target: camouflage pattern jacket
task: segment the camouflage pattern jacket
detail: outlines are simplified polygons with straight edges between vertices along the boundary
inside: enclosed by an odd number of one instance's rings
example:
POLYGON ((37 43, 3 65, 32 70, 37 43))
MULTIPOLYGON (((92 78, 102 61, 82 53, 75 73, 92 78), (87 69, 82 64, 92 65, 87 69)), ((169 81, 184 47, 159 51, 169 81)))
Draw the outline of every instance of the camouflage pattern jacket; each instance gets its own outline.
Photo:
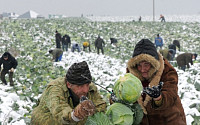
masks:
MULTIPOLYGON (((40 102, 38 106, 32 111, 31 124, 32 125, 84 125, 87 119, 86 117, 84 120, 77 122, 73 121, 71 117, 71 113, 75 107, 73 107, 73 103, 68 89, 65 82, 65 78, 63 77, 64 78, 59 78, 49 83, 47 87, 40 98, 40 102)), ((88 94, 88 99, 90 99, 95 104, 96 108, 96 112, 105 111, 106 109, 106 103, 98 92, 97 87, 92 83, 91 82, 88 94)))

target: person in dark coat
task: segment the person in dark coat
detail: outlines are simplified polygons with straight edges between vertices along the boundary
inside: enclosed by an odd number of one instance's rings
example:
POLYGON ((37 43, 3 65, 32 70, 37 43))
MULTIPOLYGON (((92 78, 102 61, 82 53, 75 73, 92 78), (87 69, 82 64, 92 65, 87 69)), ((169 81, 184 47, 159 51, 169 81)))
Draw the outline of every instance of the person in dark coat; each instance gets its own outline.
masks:
POLYGON ((68 44, 67 39, 67 35, 64 35, 62 38, 62 46, 63 52, 64 50, 68 51, 68 44))
POLYGON ((185 53, 178 55, 176 59, 178 67, 179 66, 184 72, 186 68, 186 64, 188 69, 189 68, 190 68, 189 62, 192 66, 193 64, 193 59, 196 60, 197 54, 188 53, 185 53))
POLYGON ((143 110, 144 114, 144 116, 140 125, 186 125, 186 119, 183 107, 182 106, 181 101, 178 94, 178 75, 176 71, 172 65, 165 59, 164 59, 160 53, 158 53, 154 45, 150 40, 146 39, 143 39, 137 43, 134 50, 132 57, 128 62, 127 65, 127 73, 131 73, 138 78, 139 78, 142 83, 143 87, 143 92, 139 99, 137 101, 143 110))
POLYGON ((59 62, 57 61, 61 61, 63 53, 63 50, 59 48, 55 48, 57 49, 53 49, 49 50, 49 53, 53 55, 52 61, 59 62))
POLYGON ((179 48, 179 52, 180 50, 180 42, 178 40, 174 40, 173 43, 175 45, 179 48))
POLYGON ((5 52, 0 59, 0 68, 1 74, 0 72, 1 80, 6 86, 7 84, 7 83, 5 79, 5 75, 8 74, 9 74, 9 76, 10 86, 14 86, 13 77, 14 70, 15 70, 18 64, 17 60, 8 52, 5 52), (1 66, 3 63, 3 69, 1 72, 1 66))
POLYGON ((56 30, 55 38, 56 40, 56 48, 61 48, 61 40, 62 42, 61 34, 56 30))
POLYGON ((72 47, 71 46, 71 39, 69 35, 66 35, 68 48, 72 47))
POLYGON ((110 38, 111 44, 115 45, 117 48, 117 41, 118 43, 117 39, 113 38, 110 38))
POLYGON ((175 52, 176 54, 176 45, 174 44, 170 44, 169 46, 168 44, 168 49, 173 49, 175 52))
POLYGON ((97 48, 97 52, 99 55, 99 48, 101 50, 102 54, 104 54, 103 45, 105 45, 105 43, 103 39, 102 38, 101 39, 99 35, 98 37, 95 41, 95 47, 97 48))

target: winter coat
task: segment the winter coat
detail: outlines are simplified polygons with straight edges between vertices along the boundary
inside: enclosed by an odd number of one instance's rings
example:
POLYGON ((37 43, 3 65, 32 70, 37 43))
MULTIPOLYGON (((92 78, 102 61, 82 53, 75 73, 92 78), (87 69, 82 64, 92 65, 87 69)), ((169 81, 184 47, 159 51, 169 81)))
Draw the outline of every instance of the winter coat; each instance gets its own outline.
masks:
MULTIPOLYGON (((71 95, 66 85, 65 78, 59 78, 47 84, 47 87, 40 98, 40 102, 38 106, 33 110, 31 120, 31 125, 84 125, 87 119, 86 117, 84 120, 78 122, 74 122, 71 117, 71 112, 72 112, 74 108, 71 95)), ((97 87, 92 83, 91 83, 89 88, 88 99, 89 99, 94 103, 97 112, 104 112, 106 109, 106 103, 98 92, 97 87)))
POLYGON ((162 48, 163 44, 163 39, 160 37, 156 37, 155 40, 155 45, 157 46, 161 46, 162 48))
POLYGON ((169 51, 168 49, 160 49, 159 51, 160 53, 165 59, 170 60, 172 59, 172 56, 170 56, 169 51))
POLYGON ((105 46, 105 43, 103 39, 99 37, 95 40, 95 47, 99 48, 99 49, 103 48, 103 43, 105 46))
POLYGON ((144 114, 144 116, 142 120, 141 125, 186 125, 186 120, 183 107, 182 106, 181 101, 178 95, 178 76, 176 70, 170 64, 167 60, 163 59, 162 55, 159 53, 157 53, 155 46, 149 40, 145 39, 143 39, 136 45, 132 58, 128 61, 127 66, 127 72, 131 73, 141 80, 143 87, 151 87, 156 86, 160 83, 158 82, 164 82, 163 86, 161 90, 162 101, 160 106, 156 106, 154 99, 148 95, 143 93, 137 101, 139 103, 143 110, 144 114), (151 63, 151 67, 147 75, 151 78, 145 79, 137 68, 137 66, 141 61, 146 61, 150 63, 151 63))
POLYGON ((3 69, 6 70, 10 70, 12 68, 16 69, 16 68, 18 64, 17 60, 8 52, 3 53, 8 55, 8 60, 4 60, 3 55, 2 56, 0 59, 0 72, 1 70, 1 66, 3 63, 3 69))
POLYGON ((168 47, 168 49, 173 49, 176 53, 176 45, 172 44, 171 43, 168 47))
POLYGON ((69 35, 66 35, 68 45, 69 44, 71 44, 71 39, 69 35))
POLYGON ((51 60, 55 60, 55 59, 60 57, 63 53, 63 50, 58 48, 57 48, 52 51, 53 59, 51 60))
POLYGON ((77 43, 73 43, 71 51, 74 52, 77 48, 78 53, 79 52, 81 51, 80 47, 77 43))
POLYGON ((67 35, 63 36, 62 41, 62 45, 67 45, 68 44, 67 40, 67 36, 65 36, 67 35))
POLYGON ((112 45, 113 43, 116 44, 117 43, 117 39, 113 38, 110 38, 111 42, 112 45))
POLYGON ((83 43, 83 47, 89 47, 90 45, 90 43, 86 41, 84 42, 83 43))
POLYGON ((56 33, 55 38, 56 36, 56 48, 61 48, 61 40, 62 42, 61 34, 60 33, 56 33))
POLYGON ((180 50, 180 42, 178 40, 174 40, 173 43, 175 45, 179 48, 179 52, 180 50))
POLYGON ((192 66, 193 64, 192 58, 193 54, 191 53, 182 53, 184 54, 179 54, 181 55, 177 56, 176 61, 177 59, 177 63, 179 67, 183 67, 183 66, 187 65, 187 68, 190 68, 189 62, 192 66))

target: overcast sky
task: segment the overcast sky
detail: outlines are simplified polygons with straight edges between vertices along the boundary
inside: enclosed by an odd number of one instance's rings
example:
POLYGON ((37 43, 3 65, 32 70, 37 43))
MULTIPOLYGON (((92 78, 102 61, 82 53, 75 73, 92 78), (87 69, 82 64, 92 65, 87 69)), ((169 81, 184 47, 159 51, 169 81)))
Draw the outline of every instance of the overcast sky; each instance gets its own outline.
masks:
MULTIPOLYGON (((153 0, 0 0, 0 13, 7 12, 14 12, 20 15, 30 10, 32 10, 46 17, 50 14, 62 14, 68 16, 80 16, 82 13, 84 16, 93 14, 95 16, 109 15, 112 16, 132 16, 153 15, 153 0)), ((154 0, 155 4, 155 15, 161 15, 159 14, 168 15, 183 15, 200 14, 200 0, 154 0)))

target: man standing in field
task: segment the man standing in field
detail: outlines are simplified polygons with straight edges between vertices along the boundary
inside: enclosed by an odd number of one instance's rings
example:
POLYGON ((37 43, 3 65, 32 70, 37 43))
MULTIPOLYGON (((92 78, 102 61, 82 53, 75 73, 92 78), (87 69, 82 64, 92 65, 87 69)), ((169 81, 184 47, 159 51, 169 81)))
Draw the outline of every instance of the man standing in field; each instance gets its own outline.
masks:
POLYGON ((102 54, 104 54, 103 45, 105 45, 105 43, 103 39, 99 37, 101 36, 98 35, 98 37, 95 41, 95 47, 97 48, 97 52, 99 55, 99 49, 101 49, 102 54))
POLYGON ((56 30, 55 38, 56 40, 56 48, 61 48, 61 40, 62 42, 61 34, 56 30))
POLYGON ((161 50, 163 45, 163 40, 158 33, 156 39, 155 37, 155 42, 156 48, 159 47, 160 47, 161 50))

